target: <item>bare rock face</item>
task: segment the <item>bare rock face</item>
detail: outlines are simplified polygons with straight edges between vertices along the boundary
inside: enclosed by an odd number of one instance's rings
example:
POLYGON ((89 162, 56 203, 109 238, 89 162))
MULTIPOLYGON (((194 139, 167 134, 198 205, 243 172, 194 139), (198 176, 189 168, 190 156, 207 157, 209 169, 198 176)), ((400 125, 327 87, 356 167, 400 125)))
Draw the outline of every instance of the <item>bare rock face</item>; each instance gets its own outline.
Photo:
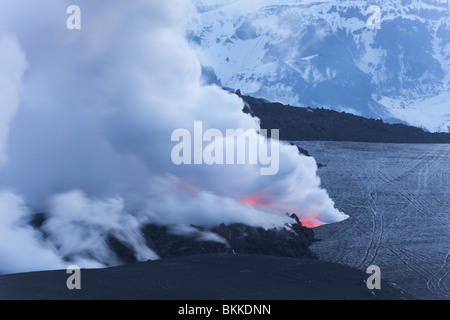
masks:
POLYGON ((267 255, 285 257, 315 258, 315 255, 308 249, 314 240, 314 234, 313 230, 303 226, 295 215, 294 223, 281 229, 272 229, 266 230, 259 227, 253 227, 242 224, 236 224, 228 225, 222 224, 211 228, 207 228, 195 226, 189 226, 199 232, 182 235, 173 233, 169 227, 150 224, 143 228, 143 233, 149 247, 153 250, 162 258, 181 256, 185 255, 218 253, 253 254, 267 255), (214 241, 201 236, 205 231, 209 234, 216 235, 218 240, 214 241))
MULTIPOLYGON (((242 224, 219 225, 211 227, 197 226, 192 225, 183 227, 160 225, 153 223, 141 227, 141 233, 145 241, 146 246, 154 252, 161 258, 167 258, 203 254, 252 254, 282 257, 317 258, 309 248, 315 240, 313 230, 303 226, 297 216, 293 213, 291 223, 282 228, 275 228, 267 230, 261 227, 255 227, 242 224)), ((115 257, 115 264, 132 264, 138 262, 138 255, 132 247, 118 237, 112 231, 104 234, 103 239, 110 251, 111 255, 115 257)), ((30 225, 41 232, 43 238, 48 237, 44 227, 48 217, 44 212, 31 216, 30 225)), ((64 259, 70 262, 73 257, 65 255, 64 259)))

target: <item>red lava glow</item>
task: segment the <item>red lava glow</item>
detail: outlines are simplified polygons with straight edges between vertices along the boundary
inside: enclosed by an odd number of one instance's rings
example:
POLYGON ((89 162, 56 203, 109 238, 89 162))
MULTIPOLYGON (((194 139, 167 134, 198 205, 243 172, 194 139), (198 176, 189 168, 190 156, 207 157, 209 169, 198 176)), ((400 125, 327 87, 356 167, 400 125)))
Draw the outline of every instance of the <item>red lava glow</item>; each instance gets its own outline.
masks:
POLYGON ((181 182, 177 184, 176 187, 178 190, 194 196, 198 194, 200 191, 199 189, 189 184, 182 182, 181 182))
MULTIPOLYGON (((259 207, 263 206, 268 207, 272 207, 268 203, 264 201, 264 197, 263 196, 259 194, 255 194, 240 201, 241 203, 249 205, 256 208, 259 207)), ((304 227, 313 228, 323 225, 322 223, 321 223, 313 217, 309 217, 307 218, 301 218, 300 221, 304 227)))
POLYGON ((264 203, 262 200, 262 196, 257 194, 246 198, 240 201, 241 203, 246 204, 251 206, 256 207, 263 205, 264 203))
POLYGON ((308 228, 313 228, 318 227, 322 225, 322 223, 318 222, 316 219, 312 218, 304 218, 300 220, 302 224, 302 225, 308 228))

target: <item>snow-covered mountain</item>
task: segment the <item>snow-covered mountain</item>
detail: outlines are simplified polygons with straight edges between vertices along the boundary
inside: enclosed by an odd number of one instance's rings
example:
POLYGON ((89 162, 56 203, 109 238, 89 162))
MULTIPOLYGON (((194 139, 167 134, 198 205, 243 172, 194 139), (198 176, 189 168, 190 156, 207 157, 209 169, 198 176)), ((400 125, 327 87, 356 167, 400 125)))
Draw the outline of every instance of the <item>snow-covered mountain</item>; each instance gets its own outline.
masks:
POLYGON ((199 12, 188 27, 187 37, 197 49, 207 77, 212 81, 216 79, 225 87, 240 89, 245 94, 298 106, 324 107, 349 112, 368 117, 380 118, 390 122, 403 122, 433 131, 450 131, 450 5, 448 0, 402 0, 378 1, 339 0, 327 1, 301 0, 193 0, 199 12), (381 14, 380 29, 367 27, 374 24, 376 11, 367 11, 370 5, 378 6, 381 14))

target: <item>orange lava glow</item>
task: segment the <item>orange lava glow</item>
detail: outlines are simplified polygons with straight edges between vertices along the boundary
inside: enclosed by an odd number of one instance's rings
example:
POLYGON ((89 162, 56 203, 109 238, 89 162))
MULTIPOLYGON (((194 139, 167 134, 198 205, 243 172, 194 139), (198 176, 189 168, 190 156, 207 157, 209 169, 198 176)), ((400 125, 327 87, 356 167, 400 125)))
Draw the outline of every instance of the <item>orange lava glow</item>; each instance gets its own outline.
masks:
MULTIPOLYGON (((259 207, 271 207, 270 204, 265 201, 263 196, 259 194, 255 194, 239 201, 244 204, 246 204, 256 208, 259 207)), ((300 221, 302 225, 309 228, 313 228, 318 227, 322 225, 322 223, 321 223, 313 217, 308 217, 310 218, 301 218, 300 221)), ((289 212, 292 213, 294 212, 289 212)))
POLYGON ((241 203, 246 204, 251 206, 256 207, 263 205, 262 197, 260 195, 256 194, 246 198, 240 201, 241 203))
POLYGON ((303 226, 310 228, 313 228, 318 227, 322 225, 322 223, 318 222, 316 219, 312 218, 304 218, 300 220, 303 226))

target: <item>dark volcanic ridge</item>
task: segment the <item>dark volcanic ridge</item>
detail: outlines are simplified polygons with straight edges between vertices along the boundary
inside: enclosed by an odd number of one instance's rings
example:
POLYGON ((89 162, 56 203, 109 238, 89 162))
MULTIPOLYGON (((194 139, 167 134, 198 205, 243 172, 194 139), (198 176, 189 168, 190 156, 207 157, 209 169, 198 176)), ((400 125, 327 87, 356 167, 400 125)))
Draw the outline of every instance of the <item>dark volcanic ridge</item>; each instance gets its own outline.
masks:
MULTIPOLYGON (((309 248, 315 240, 313 230, 302 225, 297 216, 292 214, 292 224, 288 224, 283 228, 265 229, 261 227, 254 227, 242 224, 232 224, 228 225, 222 224, 212 227, 206 227, 190 225, 181 229, 176 226, 166 226, 152 223, 142 226, 141 232, 145 240, 147 247, 154 251, 160 258, 168 258, 200 254, 247 254, 266 255, 282 257, 316 258, 316 256, 309 248)), ((138 262, 136 252, 111 232, 103 237, 110 249, 116 256, 119 264, 130 264, 138 262)), ((44 238, 48 236, 45 231, 46 214, 40 213, 33 216, 30 222, 32 226, 41 232, 44 238)), ((70 264, 72 257, 62 257, 70 264)), ((86 257, 89 258, 89 252, 86 252, 86 257)))
POLYGON ((389 124, 380 120, 370 119, 343 112, 339 112, 322 108, 306 108, 290 106, 242 95, 239 90, 235 93, 244 100, 246 104, 243 111, 260 119, 262 129, 268 129, 270 134, 270 129, 280 129, 280 140, 291 141, 338 141, 361 142, 404 143, 450 143, 450 133, 430 133, 419 128, 402 124, 389 124))

